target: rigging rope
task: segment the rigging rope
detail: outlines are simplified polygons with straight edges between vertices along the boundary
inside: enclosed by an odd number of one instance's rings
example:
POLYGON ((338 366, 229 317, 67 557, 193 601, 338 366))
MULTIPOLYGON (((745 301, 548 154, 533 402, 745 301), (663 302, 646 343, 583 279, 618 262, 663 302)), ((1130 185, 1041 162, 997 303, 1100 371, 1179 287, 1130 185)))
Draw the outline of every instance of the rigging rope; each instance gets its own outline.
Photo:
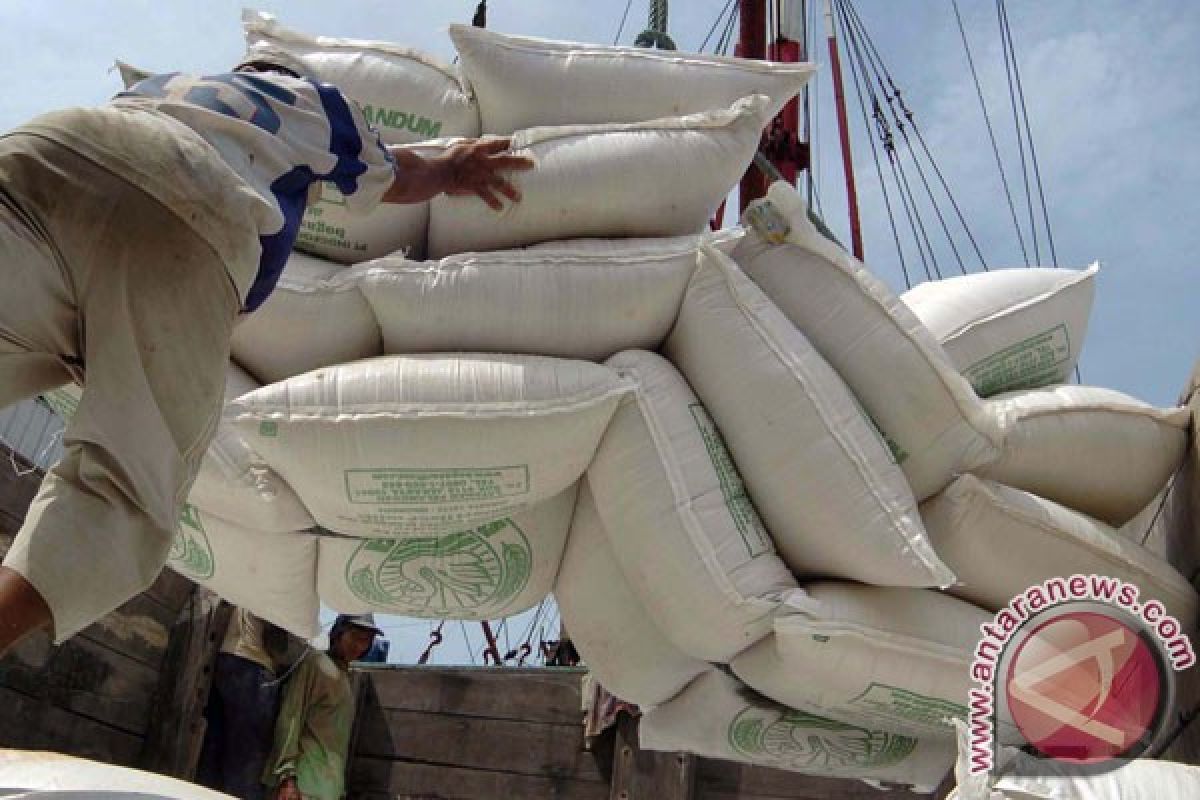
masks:
POLYGON ((734 4, 735 0, 727 0, 726 4, 720 12, 697 50, 698 53, 703 53, 711 38, 721 24, 726 14, 730 12, 734 4))
POLYGON ((958 0, 951 0, 977 94, 988 132, 996 162, 1000 173, 1012 219, 1026 266, 1030 264, 1028 254, 1020 228, 1008 181, 1003 166, 993 129, 987 109, 958 5, 958 0))
POLYGON ((623 32, 632 3, 632 0, 627 0, 626 6, 613 41, 614 46, 618 44, 620 37, 623 32))
POLYGON ((733 42, 733 32, 739 17, 735 6, 735 13, 731 13, 721 38, 716 49, 718 55, 727 55, 733 42))
POLYGON ((1012 60, 1005 33, 1005 22, 1002 12, 1002 3, 998 0, 996 5, 1006 76, 1020 164, 1027 211, 1030 224, 1030 233, 1034 255, 1034 264, 1041 264, 1040 250, 1031 194, 1027 162, 1025 156, 1024 138, 1021 125, 1012 70, 1012 60))

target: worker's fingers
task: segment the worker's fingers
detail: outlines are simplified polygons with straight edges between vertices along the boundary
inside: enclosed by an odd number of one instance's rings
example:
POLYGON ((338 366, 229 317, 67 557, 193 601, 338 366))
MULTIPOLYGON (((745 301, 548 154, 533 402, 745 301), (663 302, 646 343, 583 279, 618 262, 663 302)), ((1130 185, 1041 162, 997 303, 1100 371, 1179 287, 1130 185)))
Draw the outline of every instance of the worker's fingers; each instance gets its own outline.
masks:
POLYGON ((492 188, 506 197, 512 202, 519 202, 521 198, 521 193, 511 182, 501 176, 498 175, 493 177, 492 188))
POLYGON ((488 161, 489 165, 494 169, 498 171, 521 171, 532 169, 535 165, 533 159, 527 156, 515 155, 493 155, 488 161))
POLYGON ((489 155, 499 154, 510 149, 511 145, 511 139, 507 137, 493 139, 481 139, 477 140, 470 145, 474 152, 480 152, 489 155))
POLYGON ((475 190, 476 195, 482 199, 492 210, 499 211, 503 210, 503 203, 489 187, 481 186, 475 190))

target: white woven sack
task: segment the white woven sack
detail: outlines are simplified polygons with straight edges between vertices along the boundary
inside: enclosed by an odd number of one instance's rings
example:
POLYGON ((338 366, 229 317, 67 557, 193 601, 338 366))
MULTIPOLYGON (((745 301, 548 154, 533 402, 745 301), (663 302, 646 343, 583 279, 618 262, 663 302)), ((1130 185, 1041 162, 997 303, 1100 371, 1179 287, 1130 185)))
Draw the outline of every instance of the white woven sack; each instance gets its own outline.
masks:
POLYGON ((624 349, 658 349, 673 324, 694 266, 696 249, 704 241, 732 242, 731 236, 714 234, 650 240, 580 240, 521 250, 459 254, 434 262, 417 262, 398 257, 378 260, 362 267, 359 285, 378 318, 386 353, 481 351, 536 354, 601 361, 624 349))
POLYGON ((713 670, 697 679, 675 699, 642 715, 638 737, 642 749, 691 752, 700 756, 740 762, 823 777, 883 781, 909 785, 926 792, 937 786, 954 766, 955 748, 952 740, 934 738, 920 739, 886 730, 850 725, 774 703, 722 672, 713 670))
POLYGON ((748 497, 715 425, 681 376, 663 358, 651 353, 633 351, 617 355, 607 363, 638 386, 635 393, 623 400, 588 470, 588 482, 614 555, 639 604, 644 606, 657 627, 684 653, 698 659, 724 662, 770 632, 770 614, 787 592, 797 587, 794 579, 776 555, 769 536, 748 497))
POLYGON ((512 174, 511 179, 523 198, 496 213, 475 197, 440 195, 432 200, 427 250, 431 259, 462 252, 499 249, 574 237, 657 237, 699 233, 753 159, 765 121, 765 97, 757 95, 740 100, 726 109, 628 124, 533 128, 517 132, 512 138, 513 152, 534 158, 536 169, 512 174))
POLYGON ((946 800, 1190 800, 1200 796, 1200 767, 1149 758, 1135 759, 1113 769, 1097 772, 1093 765, 1080 765, 1064 760, 1036 758, 1013 747, 1002 747, 996 758, 995 774, 970 775, 972 748, 967 726, 957 723, 959 755, 955 766, 956 787, 946 796, 946 800))
POLYGON ((620 47, 549 40, 503 34, 467 25, 450 25, 450 35, 462 60, 462 70, 478 97, 484 133, 507 134, 534 126, 631 122, 695 113, 726 106, 742 97, 757 93, 769 96, 766 118, 774 117, 786 102, 799 92, 817 67, 810 63, 779 63, 634 47, 620 47))
POLYGON ((317 536, 299 532, 275 533, 248 529, 211 515, 191 505, 186 505, 166 564, 175 571, 213 591, 224 599, 305 639, 313 638, 319 631, 319 602, 316 590, 317 536))
POLYGON ((1099 264, 1084 269, 1028 268, 1002 269, 923 283, 902 294, 900 298, 941 344, 954 365, 970 382, 979 396, 986 397, 1002 392, 1066 382, 1075 367, 1085 340, 1099 264))
POLYGON ((593 363, 528 356, 460 355, 389 356, 314 371, 261 389, 236 400, 236 423, 254 447, 293 486, 320 525, 339 533, 367 538, 399 535, 448 534, 510 515, 557 495, 575 483, 587 466, 620 398, 630 387, 611 370, 593 363))
POLYGON ((1108 576, 1138 586, 1142 604, 1156 598, 1189 631, 1195 626, 1200 598, 1193 587, 1174 568, 1142 546, 1118 535, 1112 527, 1055 503, 1022 491, 964 474, 934 499, 922 504, 922 513, 935 548, 960 579, 948 592, 991 611, 997 611, 1027 589, 1051 578, 1068 578, 1074 574, 1108 576))
POLYGON ((1158 409, 1118 391, 1094 387, 1064 386, 1005 394, 992 398, 987 404, 997 414, 1005 434, 1000 459, 974 471, 980 477, 1036 494, 1119 527, 1149 504, 1181 464, 1186 448, 1191 412, 1188 408, 1158 409))
POLYGON ((646 708, 665 702, 677 694, 694 678, 709 668, 706 663, 686 655, 671 643, 640 604, 616 560, 596 508, 588 483, 585 479, 581 484, 569 537, 554 591, 555 599, 565 627, 588 669, 605 689, 616 696, 646 708))
POLYGON ((0 750, 0 787, 4 787, 5 796, 42 800, 91 797, 112 800, 229 800, 229 795, 199 786, 192 783, 158 774, 43 750, 29 751, 5 748, 0 750))
MULTIPOLYGON (((209 513, 254 529, 270 532, 288 532, 312 527, 315 523, 299 499, 282 478, 267 467, 260 456, 248 446, 229 418, 228 407, 234 399, 260 387, 251 376, 232 362, 227 365, 224 399, 226 408, 202 461, 187 501, 209 513)), ((66 420, 73 418, 83 390, 73 383, 44 394, 50 407, 66 420)))
POLYGON ((551 591, 560 566, 575 503, 575 486, 521 513, 448 534, 364 539, 328 536, 321 538, 317 574, 317 589, 324 604, 342 613, 374 612, 424 618, 471 620, 494 619, 517 614, 540 603, 551 591))
MULTIPOLYGON (((480 135, 478 108, 465 88, 457 70, 423 53, 391 43, 308 35, 284 28, 271 13, 244 10, 242 21, 247 44, 246 59, 263 58, 283 63, 303 75, 335 86, 360 105, 367 120, 378 130, 382 141, 390 145, 410 144, 432 139, 480 135)), ((404 205, 383 204, 365 216, 348 215, 337 190, 328 185, 322 189, 321 201, 307 207, 296 246, 321 256, 344 263, 353 263, 407 249, 413 257, 422 258, 429 215, 427 203, 404 205)))
POLYGON ((874 587, 845 583, 821 582, 805 586, 806 594, 790 599, 775 616, 774 633, 731 661, 732 671, 748 685, 779 703, 863 727, 880 727, 915 736, 952 737, 952 718, 966 718, 972 656, 981 636, 979 626, 992 620, 989 614, 965 602, 933 590, 874 587))
POLYGON ((807 217, 807 209, 794 187, 779 181, 771 186, 767 197, 755 202, 746 213, 747 234, 734 253, 734 259, 802 332, 845 381, 888 440, 918 500, 929 497, 950 482, 956 474, 995 458, 1000 439, 996 424, 932 335, 896 296, 858 261, 820 234, 807 217))
POLYGON ((735 461, 784 561, 797 574, 841 577, 880 585, 934 586, 950 584, 954 577, 941 563, 927 541, 911 490, 883 441, 842 380, 800 333, 726 255, 704 248, 676 322, 663 351, 688 380, 722 432, 735 461))
POLYGON ((369 305, 355 284, 355 276, 340 265, 300 253, 293 252, 275 289, 258 310, 242 318, 232 334, 231 349, 233 359, 263 383, 272 383, 319 368, 379 355, 383 353, 378 323, 369 305))

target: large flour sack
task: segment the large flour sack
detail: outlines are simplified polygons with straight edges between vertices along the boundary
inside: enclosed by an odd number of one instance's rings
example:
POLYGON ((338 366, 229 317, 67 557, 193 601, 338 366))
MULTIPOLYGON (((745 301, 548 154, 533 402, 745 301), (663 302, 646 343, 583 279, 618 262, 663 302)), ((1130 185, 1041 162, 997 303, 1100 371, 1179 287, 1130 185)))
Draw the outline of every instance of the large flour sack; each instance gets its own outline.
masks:
POLYGON ((228 800, 229 795, 199 786, 189 782, 159 774, 42 750, 30 751, 5 748, 0 750, 0 783, 7 795, 25 798, 66 798, 103 797, 114 800, 228 800))
POLYGON ((580 484, 579 496, 554 594, 564 625, 589 670, 610 693, 646 708, 665 702, 682 690, 690 681, 709 668, 707 663, 686 655, 673 645, 655 624, 637 599, 614 556, 586 480, 580 484))
POLYGON ((695 264, 696 249, 705 241, 729 241, 729 236, 678 236, 659 240, 581 240, 519 250, 459 254, 434 262, 417 262, 399 258, 382 259, 362 268, 359 285, 379 321, 386 353, 480 351, 535 354, 601 361, 626 348, 657 350, 674 322, 695 264))
POLYGON ((1187 408, 1158 409, 1118 391, 1094 387, 1064 385, 1051 388, 1005 394, 990 399, 987 406, 996 413, 1004 432, 1004 444, 999 459, 975 471, 978 476, 1042 496, 1115 526, 1121 526, 1149 504, 1180 466, 1186 448, 1191 411, 1187 408))
POLYGON ((1200 602, 1195 589, 1173 567, 1143 547, 1118 535, 1115 528, 1030 493, 964 475, 939 495, 921 506, 934 547, 959 578, 959 583, 947 591, 989 610, 997 611, 1027 589, 1051 578, 1095 575, 1112 577, 1138 586, 1142 603, 1159 600, 1187 631, 1194 627, 1200 602))
POLYGON ((748 685, 780 703, 864 727, 879 727, 916 736, 953 736, 952 718, 966 719, 972 655, 981 636, 980 625, 990 621, 991 615, 962 601, 933 590, 874 587, 822 581, 806 587, 807 595, 794 598, 780 608, 774 623, 775 636, 766 638, 730 662, 733 672, 748 685))
POLYGON ((796 96, 816 69, 812 63, 777 63, 636 47, 619 47, 548 40, 503 34, 472 26, 452 25, 449 33, 462 60, 463 71, 478 97, 484 132, 504 135, 535 126, 639 121, 695 113, 726 106, 744 96, 758 93, 770 97, 765 118, 774 117, 788 100, 796 96))
POLYGON ((440 195, 432 200, 427 252, 432 259, 459 252, 500 249, 571 237, 643 237, 693 234, 701 231, 752 160, 765 122, 765 98, 758 95, 740 100, 728 108, 693 115, 626 124, 533 128, 517 132, 512 138, 513 152, 534 158, 536 169, 511 174, 512 181, 523 198, 496 213, 475 197, 440 195))
POLYGON ((220 519, 189 505, 184 508, 166 566, 219 594, 224 599, 286 629, 304 639, 313 638, 319 631, 319 602, 316 591, 317 536, 298 532, 276 533, 251 530, 220 519))
POLYGON ((793 187, 779 181, 771 186, 767 196, 747 209, 747 235, 735 250, 734 259, 802 332, 845 381, 888 440, 919 501, 932 495, 949 483, 956 474, 994 459, 1000 441, 996 424, 932 335, 902 302, 858 261, 819 233, 808 218, 804 203, 793 187))
POLYGON ((365 537, 451 533, 511 515, 562 492, 576 482, 589 462, 622 394, 630 387, 611 370, 597 364, 529 356, 461 355, 387 356, 311 372, 245 395, 235 402, 237 425, 250 442, 295 489, 320 525, 342 534, 365 537))
POLYGON ((664 352, 686 377, 724 435, 734 459, 785 563, 797 574, 841 577, 880 585, 943 586, 954 580, 928 544, 911 490, 885 444, 845 384, 802 335, 728 257, 712 249, 704 249, 664 352))
MULTIPOLYGON (((282 478, 266 466, 262 459, 245 441, 240 432, 235 429, 229 416, 229 405, 234 399, 260 387, 251 376, 232 362, 227 365, 224 399, 226 406, 213 438, 205 454, 187 501, 211 514, 259 530, 273 532, 288 532, 312 527, 315 523, 299 499, 282 478)), ((82 395, 81 386, 69 384, 44 394, 44 398, 53 410, 68 421, 73 417, 82 395)))
POLYGON ((586 475, 613 554, 638 603, 644 607, 656 626, 684 653, 700 660, 724 662, 771 631, 770 614, 797 583, 775 553, 769 535, 749 499, 717 428, 686 383, 669 363, 653 353, 627 352, 612 358, 608 364, 636 385, 636 391, 622 401, 586 475))
POLYGON ((540 603, 552 590, 567 539, 576 493, 575 486, 523 512, 448 534, 364 539, 328 536, 321 539, 317 575, 318 592, 324 604, 342 613, 375 612, 425 618, 472 620, 495 619, 516 614, 540 603))
POLYGON ((241 319, 233 331, 231 350, 234 360, 263 383, 271 383, 322 367, 353 361, 382 354, 379 326, 367 302, 355 284, 354 276, 340 265, 300 253, 293 252, 275 289, 259 309, 241 319))
POLYGON ((722 672, 713 670, 697 679, 675 699, 644 714, 638 731, 642 749, 691 752, 703 756, 787 770, 809 775, 893 782, 932 792, 953 767, 955 751, 952 739, 922 739, 881 729, 851 725, 774 703, 722 672))
POLYGON ((901 299, 940 342, 957 369, 965 376, 980 396, 987 397, 996 393, 1066 382, 1077 363, 1085 339, 1099 264, 1081 270, 1042 268, 1003 269, 927 282, 902 293, 901 299))
MULTIPOLYGON (((245 59, 262 58, 279 61, 303 75, 335 86, 360 105, 366 118, 377 129, 384 144, 400 145, 446 137, 475 137, 480 133, 477 107, 466 92, 457 70, 419 52, 390 43, 307 35, 284 28, 272 15, 263 12, 245 11, 242 18, 248 47, 245 59)), ((353 263, 405 249, 415 258, 423 257, 429 204, 396 205, 382 204, 366 216, 347 214, 342 196, 331 186, 323 188, 320 201, 308 205, 296 245, 301 248, 342 263, 353 263)))

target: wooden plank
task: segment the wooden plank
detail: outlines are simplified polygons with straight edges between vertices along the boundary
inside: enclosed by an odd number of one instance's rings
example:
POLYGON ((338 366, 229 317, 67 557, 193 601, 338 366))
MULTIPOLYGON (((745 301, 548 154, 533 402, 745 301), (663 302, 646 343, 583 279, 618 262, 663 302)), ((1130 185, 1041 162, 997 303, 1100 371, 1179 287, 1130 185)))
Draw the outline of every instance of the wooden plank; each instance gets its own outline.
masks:
POLYGON ((452 798, 456 800, 496 800, 503 798, 550 800, 608 800, 608 784, 557 777, 544 777, 450 766, 367 758, 359 758, 354 761, 348 774, 348 796, 354 800, 437 800, 452 798))
POLYGON ((19 749, 44 749, 121 765, 134 766, 142 743, 140 738, 79 715, 55 707, 11 689, 0 687, 0 746, 19 749))
POLYGON ((29 637, 0 663, 0 684, 46 704, 79 714, 139 737, 145 734, 158 677, 157 670, 82 636, 75 637, 55 648, 46 633, 38 632, 29 637))
POLYGON ((375 700, 382 707, 395 710, 449 713, 475 717, 570 725, 582 724, 581 693, 583 670, 567 668, 471 668, 404 667, 363 669, 370 677, 375 700))
POLYGON ((359 732, 357 754, 368 758, 403 759, 441 765, 508 772, 539 777, 607 783, 607 777, 600 773, 591 754, 584 749, 582 725, 569 726, 487 719, 435 713, 399 711, 366 707, 359 732))
POLYGON ((690 754, 647 751, 640 750, 638 739, 638 720, 622 712, 617 721, 610 792, 610 800, 633 800, 637 798, 654 798, 658 800, 692 800, 695 796, 696 758, 690 754))
POLYGON ((179 611, 172 611, 146 594, 141 594, 84 630, 81 635, 97 643, 119 652, 157 671, 161 667, 167 651, 171 629, 179 611))
POLYGON ((861 781, 803 775, 793 772, 712 759, 700 759, 696 776, 696 800, 929 800, 930 795, 914 793, 903 789, 893 789, 884 793, 861 781))

